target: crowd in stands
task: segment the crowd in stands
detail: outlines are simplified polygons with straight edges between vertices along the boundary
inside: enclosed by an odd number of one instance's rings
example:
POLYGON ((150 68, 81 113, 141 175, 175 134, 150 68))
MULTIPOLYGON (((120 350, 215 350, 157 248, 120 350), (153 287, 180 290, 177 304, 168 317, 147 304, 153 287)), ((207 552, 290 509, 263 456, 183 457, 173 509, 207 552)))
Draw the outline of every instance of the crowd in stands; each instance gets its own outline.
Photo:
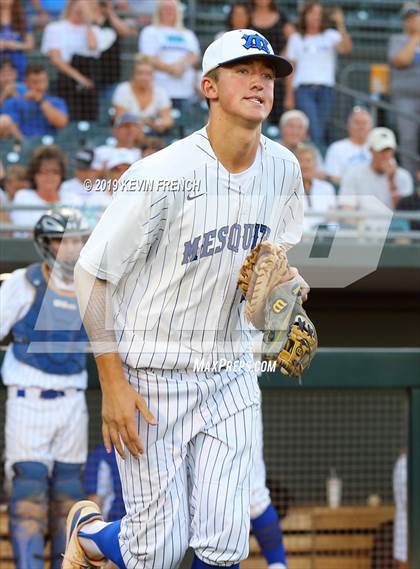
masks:
MULTIPOLYGON (((134 162, 161 148, 176 136, 177 120, 184 118, 194 108, 200 109, 200 121, 205 120, 203 102, 199 87, 200 45, 197 35, 183 24, 185 9, 178 0, 165 0, 142 2, 122 0, 0 0, 0 143, 8 141, 23 145, 32 139, 36 143, 30 154, 17 165, 3 156, 0 166, 2 181, 1 203, 21 205, 45 205, 60 202, 79 207, 105 208, 112 195, 112 183, 134 162), (73 154, 66 156, 68 139, 74 137, 67 129, 81 119, 102 127, 102 136, 87 145, 82 142, 73 154), (132 54, 131 75, 123 81, 123 39, 132 37, 137 43, 138 54, 132 54), (27 63, 28 53, 35 47, 32 29, 36 30, 38 56, 27 63), (86 191, 87 179, 95 190, 86 191), (108 186, 97 183, 107 179, 108 186)), ((352 40, 346 28, 344 11, 313 1, 304 4, 295 22, 272 0, 251 0, 232 3, 224 30, 250 28, 262 32, 276 51, 293 61, 294 71, 289 80, 276 82, 274 106, 267 123, 278 126, 278 141, 296 154, 301 165, 305 191, 306 209, 318 211, 341 208, 366 208, 365 194, 373 195, 391 209, 418 209, 419 198, 413 187, 419 183, 418 122, 411 117, 420 115, 420 8, 417 2, 406 2, 402 9, 402 33, 390 36, 388 56, 391 69, 391 101, 406 114, 396 115, 396 134, 384 124, 374 124, 374 118, 368 108, 354 106, 347 119, 348 136, 340 140, 331 139, 330 119, 334 102, 337 54, 352 52, 352 40)), ((21 226, 34 224, 40 211, 2 212, 0 219, 21 226)), ((328 216, 307 219, 306 230, 329 222, 328 216)))
MULTIPOLYGON (((177 126, 195 107, 203 121, 206 105, 199 90, 201 47, 195 32, 184 25, 184 12, 179 0, 0 0, 0 149, 7 148, 0 159, 0 223, 7 235, 27 238, 42 213, 39 207, 63 204, 81 209, 93 227, 109 203, 120 177, 134 163, 158 151, 178 135, 177 126), (97 126, 101 134, 87 143, 75 140, 74 124, 81 120, 97 126), (138 53, 132 55, 129 77, 123 77, 124 39, 135 39, 138 53), (3 205, 21 206, 15 209, 1 209, 3 205), (36 59, 29 55, 36 48, 36 59), (69 143, 76 149, 69 154, 69 143), (31 150, 25 157, 25 145, 31 150)), ((297 156, 303 177, 305 211, 314 214, 305 216, 304 231, 310 234, 337 224, 336 210, 376 211, 377 202, 393 210, 420 211, 420 170, 418 139, 420 108, 420 4, 407 1, 402 8, 402 33, 390 36, 388 56, 391 69, 391 101, 406 114, 397 115, 396 133, 383 122, 376 124, 370 109, 357 105, 346 116, 347 137, 337 140, 331 138, 330 118, 333 109, 338 55, 352 52, 352 40, 345 26, 345 15, 340 8, 329 9, 316 0, 306 3, 294 22, 275 0, 251 0, 232 3, 224 30, 252 28, 266 36, 276 52, 292 60, 295 70, 289 80, 276 82, 274 105, 267 122, 278 127, 274 138, 297 156)), ((115 459, 100 446, 92 453, 87 464, 85 493, 104 507, 109 520, 120 518, 124 509, 115 459)), ((415 221, 405 227, 420 231, 420 223, 415 221)), ((347 226, 355 223, 349 216, 347 226)))

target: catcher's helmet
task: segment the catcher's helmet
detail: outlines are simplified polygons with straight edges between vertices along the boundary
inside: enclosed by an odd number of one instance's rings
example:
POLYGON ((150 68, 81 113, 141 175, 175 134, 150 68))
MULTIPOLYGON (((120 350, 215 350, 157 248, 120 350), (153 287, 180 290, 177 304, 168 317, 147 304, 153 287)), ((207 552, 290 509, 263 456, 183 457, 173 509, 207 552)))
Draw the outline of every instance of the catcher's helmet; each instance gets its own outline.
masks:
POLYGON ((91 232, 91 228, 87 220, 77 209, 63 207, 61 208, 47 211, 37 222, 34 229, 34 237, 35 245, 41 257, 48 265, 55 272, 66 280, 72 280, 73 276, 74 267, 77 260, 69 261, 56 260, 51 244, 51 239, 62 239, 66 237, 80 236, 86 241, 91 232))

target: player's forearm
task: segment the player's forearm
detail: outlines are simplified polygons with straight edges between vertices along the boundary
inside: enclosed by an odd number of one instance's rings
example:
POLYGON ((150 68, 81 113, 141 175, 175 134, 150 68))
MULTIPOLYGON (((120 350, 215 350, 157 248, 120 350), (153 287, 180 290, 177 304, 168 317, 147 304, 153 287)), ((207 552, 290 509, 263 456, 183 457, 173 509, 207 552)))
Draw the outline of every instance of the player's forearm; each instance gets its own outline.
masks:
POLYGON ((84 326, 89 337, 94 354, 97 357, 103 354, 114 354, 118 356, 118 347, 115 338, 115 334, 112 322, 112 309, 108 283, 95 277, 83 269, 78 262, 74 272, 76 292, 80 311, 84 326))
POLYGON ((118 388, 121 382, 126 383, 126 378, 123 370, 119 353, 114 352, 112 353, 104 353, 95 357, 101 389, 102 393, 112 395, 113 391, 118 388))

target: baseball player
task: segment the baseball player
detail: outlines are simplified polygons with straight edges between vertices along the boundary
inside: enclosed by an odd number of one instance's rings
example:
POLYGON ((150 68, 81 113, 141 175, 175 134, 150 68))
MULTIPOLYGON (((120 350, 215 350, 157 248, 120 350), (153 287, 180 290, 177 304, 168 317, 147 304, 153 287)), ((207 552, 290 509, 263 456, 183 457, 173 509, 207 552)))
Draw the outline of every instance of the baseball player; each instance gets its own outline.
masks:
POLYGON ((193 569, 238 566, 248 555, 251 479, 260 392, 253 364, 251 329, 244 316, 242 291, 237 288, 238 271, 250 251, 263 240, 291 246, 300 240, 303 219, 301 174, 296 158, 284 148, 261 135, 261 124, 271 111, 275 78, 290 74, 291 64, 274 53, 266 38, 252 30, 234 30, 213 42, 204 54, 202 88, 210 106, 208 126, 130 167, 120 180, 118 190, 82 252, 75 271, 76 286, 83 319, 96 356, 103 397, 102 409, 104 442, 108 451, 116 448, 127 515, 122 520, 106 523, 94 502, 78 502, 69 513, 63 569, 100 566, 106 558, 121 568, 170 569, 178 567, 189 545, 194 551, 193 569))
POLYGON ((43 569, 45 537, 49 527, 51 545, 52 569, 58 569, 65 546, 65 520, 73 502, 82 498, 81 470, 87 455, 87 425, 88 419, 84 393, 87 383, 86 358, 85 354, 87 338, 81 322, 74 290, 73 271, 75 263, 90 231, 86 220, 75 210, 62 208, 44 213, 35 226, 34 237, 42 262, 14 271, 0 289, 1 326, 0 339, 11 333, 12 340, 5 355, 2 370, 3 380, 8 389, 6 408, 5 443, 5 460, 6 478, 11 490, 9 514, 11 539, 17 569, 43 569))

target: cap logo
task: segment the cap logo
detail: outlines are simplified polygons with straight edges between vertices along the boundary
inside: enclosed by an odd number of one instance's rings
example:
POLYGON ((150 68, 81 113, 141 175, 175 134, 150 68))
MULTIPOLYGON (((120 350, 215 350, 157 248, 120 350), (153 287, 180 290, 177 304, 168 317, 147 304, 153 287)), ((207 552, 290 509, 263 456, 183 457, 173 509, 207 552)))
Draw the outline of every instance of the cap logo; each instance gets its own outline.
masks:
POLYGON ((241 39, 245 40, 243 47, 246 49, 256 49, 264 52, 270 55, 271 54, 269 48, 268 40, 258 34, 244 34, 241 39))

